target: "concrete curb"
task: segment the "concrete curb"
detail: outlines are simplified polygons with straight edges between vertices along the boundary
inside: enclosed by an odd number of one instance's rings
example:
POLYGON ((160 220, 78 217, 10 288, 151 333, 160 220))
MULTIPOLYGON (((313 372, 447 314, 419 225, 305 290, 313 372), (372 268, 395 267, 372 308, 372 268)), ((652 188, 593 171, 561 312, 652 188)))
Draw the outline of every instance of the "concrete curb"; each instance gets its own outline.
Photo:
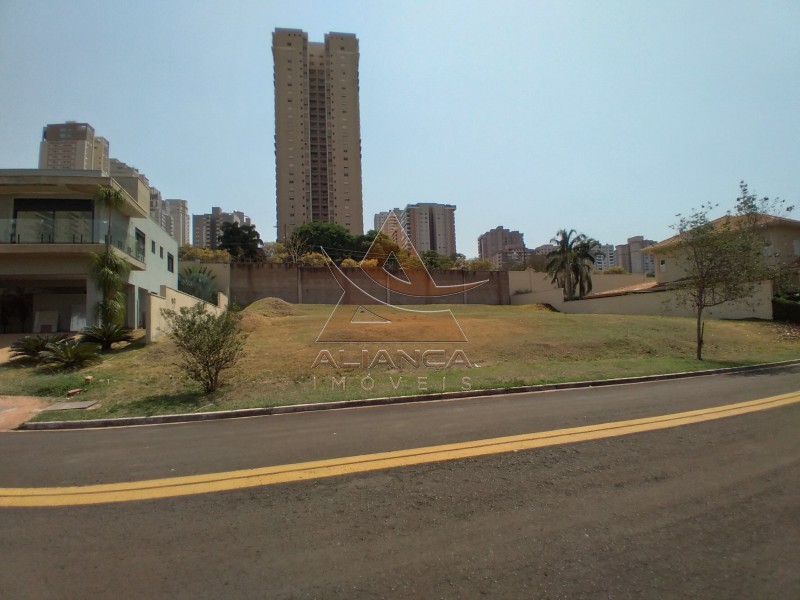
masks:
POLYGON ((659 381, 762 370, 800 364, 800 359, 739 367, 720 368, 709 370, 611 379, 581 382, 574 382, 456 392, 434 393, 419 395, 317 403, 211 412, 88 420, 76 421, 24 422, 16 430, 54 430, 99 428, 193 422, 295 413, 337 409, 378 406, 419 402, 471 398, 525 393, 588 388, 659 381))

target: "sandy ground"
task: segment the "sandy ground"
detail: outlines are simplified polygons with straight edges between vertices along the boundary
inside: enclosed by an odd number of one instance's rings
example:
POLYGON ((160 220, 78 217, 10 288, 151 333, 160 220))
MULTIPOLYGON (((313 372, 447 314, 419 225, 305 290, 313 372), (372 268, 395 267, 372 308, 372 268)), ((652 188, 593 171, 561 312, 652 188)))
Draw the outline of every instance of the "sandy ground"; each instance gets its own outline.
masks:
POLYGON ((28 420, 52 402, 41 398, 25 396, 0 396, 0 431, 8 431, 14 429, 22 423, 28 420))

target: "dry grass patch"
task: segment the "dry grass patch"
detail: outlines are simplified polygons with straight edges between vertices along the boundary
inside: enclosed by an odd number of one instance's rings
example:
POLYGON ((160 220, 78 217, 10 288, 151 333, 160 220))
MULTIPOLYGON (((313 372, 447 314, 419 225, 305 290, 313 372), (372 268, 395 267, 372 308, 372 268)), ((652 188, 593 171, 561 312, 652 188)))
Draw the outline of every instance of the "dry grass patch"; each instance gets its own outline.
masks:
MULTIPOLYGON (((436 346, 449 354, 462 348, 476 368, 435 369, 379 366, 366 370, 328 367, 310 368, 320 349, 328 349, 337 358, 340 348, 357 357, 363 345, 321 344, 314 342, 334 307, 317 305, 293 305, 267 298, 242 311, 242 325, 249 334, 245 357, 225 376, 222 388, 215 394, 204 396, 199 386, 185 379, 175 366, 175 348, 167 338, 149 346, 137 346, 108 355, 100 366, 76 373, 70 381, 57 382, 36 370, 8 365, 0 367, 0 391, 20 395, 58 395, 59 388, 80 382, 87 373, 95 377, 79 396, 100 401, 97 410, 70 413, 45 413, 38 418, 86 418, 171 413, 414 394, 420 391, 450 391, 462 389, 462 377, 468 377, 472 389, 492 388, 684 371, 800 358, 800 340, 791 328, 767 322, 709 321, 706 327, 706 355, 703 361, 694 360, 694 321, 680 318, 606 315, 567 315, 532 307, 455 305, 450 308, 470 341, 459 344, 425 344, 423 349, 436 346), (372 378, 372 386, 361 384, 366 374, 372 378)), ((372 357, 379 348, 393 354, 399 348, 410 350, 415 344, 364 344, 372 357)))

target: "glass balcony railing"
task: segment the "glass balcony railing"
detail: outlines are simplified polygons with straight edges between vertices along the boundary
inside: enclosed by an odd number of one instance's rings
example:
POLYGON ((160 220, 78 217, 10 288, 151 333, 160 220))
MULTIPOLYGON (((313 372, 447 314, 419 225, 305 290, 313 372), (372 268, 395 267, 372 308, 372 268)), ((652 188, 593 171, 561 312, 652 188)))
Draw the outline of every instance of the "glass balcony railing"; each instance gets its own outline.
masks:
MULTIPOLYGON (((97 233, 93 231, 93 224, 91 220, 80 218, 27 218, 0 219, 0 244, 106 244, 107 230, 97 233)), ((113 246, 130 256, 142 262, 146 261, 143 242, 130 234, 123 228, 112 227, 110 242, 113 246)))

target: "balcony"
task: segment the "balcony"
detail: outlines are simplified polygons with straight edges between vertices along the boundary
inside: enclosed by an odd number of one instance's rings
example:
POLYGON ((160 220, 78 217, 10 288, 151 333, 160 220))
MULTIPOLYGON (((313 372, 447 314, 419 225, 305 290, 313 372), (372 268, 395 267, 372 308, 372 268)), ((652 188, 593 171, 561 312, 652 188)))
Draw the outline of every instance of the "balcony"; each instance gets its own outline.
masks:
MULTIPOLYGON (((12 254, 55 253, 77 253, 102 252, 107 240, 107 224, 101 223, 94 224, 90 218, 74 213, 67 215, 59 215, 56 219, 34 218, 0 219, 0 253, 12 254), (87 248, 86 245, 96 245, 96 248, 87 248), (103 233, 97 233, 96 229, 101 229, 103 233)), ((131 263, 135 270, 145 269, 145 247, 143 239, 137 239, 135 235, 129 235, 125 227, 112 227, 110 242, 113 247, 132 259, 131 263)))

